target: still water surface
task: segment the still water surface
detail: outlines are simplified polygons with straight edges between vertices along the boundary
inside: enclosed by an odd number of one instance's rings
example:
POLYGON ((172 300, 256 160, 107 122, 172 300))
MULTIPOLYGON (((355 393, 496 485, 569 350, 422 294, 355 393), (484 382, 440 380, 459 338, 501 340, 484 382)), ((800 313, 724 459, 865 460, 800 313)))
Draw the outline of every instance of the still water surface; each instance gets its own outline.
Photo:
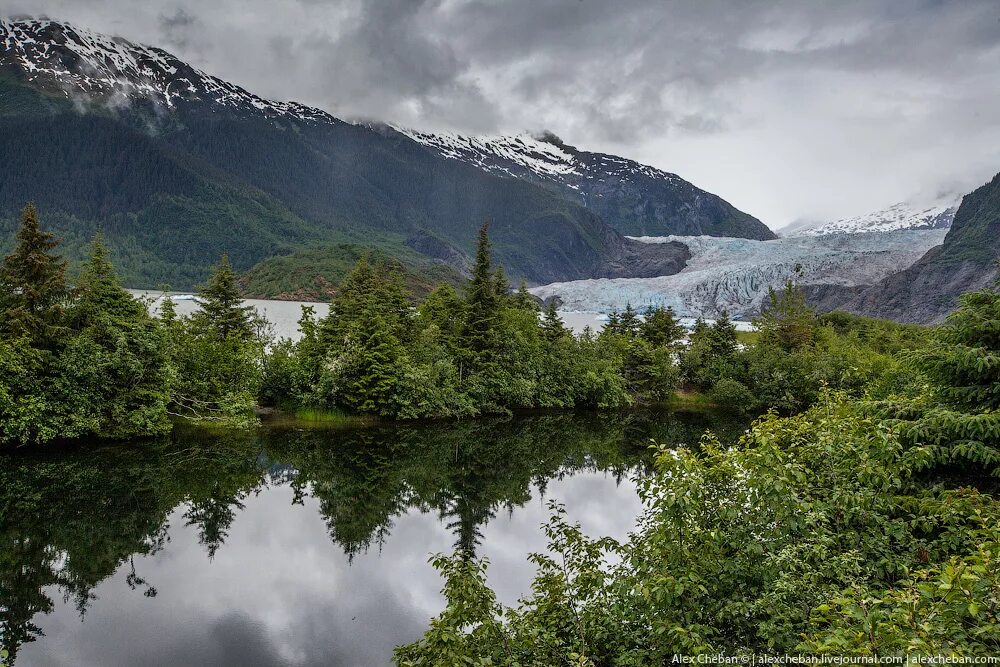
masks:
POLYGON ((388 665, 394 645, 415 640, 443 605, 440 578, 427 561, 429 554, 464 548, 491 559, 489 581, 508 604, 527 592, 532 572, 525 555, 546 548, 539 526, 548 518, 547 500, 561 501, 589 533, 625 537, 640 510, 635 479, 649 471, 649 438, 672 444, 694 443, 708 427, 730 439, 743 427, 709 413, 547 414, 458 422, 343 429, 272 424, 251 433, 213 433, 180 427, 168 441, 0 456, 0 639, 19 665, 388 665))

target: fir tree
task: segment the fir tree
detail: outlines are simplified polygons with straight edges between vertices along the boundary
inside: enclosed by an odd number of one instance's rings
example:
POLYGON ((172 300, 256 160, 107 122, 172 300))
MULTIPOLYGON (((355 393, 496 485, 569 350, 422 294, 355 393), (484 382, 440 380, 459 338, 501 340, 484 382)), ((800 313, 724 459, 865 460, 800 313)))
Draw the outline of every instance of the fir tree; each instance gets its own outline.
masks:
POLYGON ((709 349, 711 354, 718 358, 727 358, 732 356, 736 351, 738 343, 737 329, 730 319, 727 311, 724 310, 719 317, 710 328, 709 341, 709 349))
POLYGON ((66 261, 52 252, 59 244, 53 234, 41 230, 34 205, 29 203, 22 211, 21 224, 16 236, 15 250, 6 257, 0 270, 0 330, 10 336, 27 335, 37 347, 48 349, 57 346, 67 292, 65 279, 66 261))
POLYGON ((463 334, 463 342, 474 355, 482 355, 489 352, 493 346, 492 338, 498 313, 498 303, 492 269, 491 246, 488 234, 488 224, 484 224, 479 232, 476 257, 467 297, 466 322, 463 334))
POLYGON ((817 324, 814 310, 806 304, 804 292, 789 279, 780 293, 770 287, 768 303, 754 323, 762 342, 776 346, 787 352, 791 352, 811 346, 815 337, 817 324))
POLYGON ((541 323, 541 332, 543 337, 551 343, 565 336, 568 332, 557 312, 556 307, 554 302, 550 302, 546 309, 544 317, 541 323))
POLYGON ((641 336, 652 345, 656 347, 674 347, 678 341, 683 338, 685 331, 676 318, 671 307, 651 307, 646 311, 640 330, 641 336))
POLYGON ((628 302, 625 309, 621 314, 617 333, 630 337, 636 337, 639 333, 642 322, 637 312, 628 302))
POLYGON ((514 307, 525 310, 537 313, 539 309, 537 301, 528 291, 526 282, 522 281, 517 291, 514 295, 512 300, 514 307))
POLYGON ((218 264, 213 268, 213 272, 208 282, 199 290, 200 306, 199 320, 208 329, 222 339, 233 337, 243 340, 250 340, 254 335, 252 307, 243 305, 241 296, 236 283, 236 276, 229 261, 228 256, 224 254, 218 264))

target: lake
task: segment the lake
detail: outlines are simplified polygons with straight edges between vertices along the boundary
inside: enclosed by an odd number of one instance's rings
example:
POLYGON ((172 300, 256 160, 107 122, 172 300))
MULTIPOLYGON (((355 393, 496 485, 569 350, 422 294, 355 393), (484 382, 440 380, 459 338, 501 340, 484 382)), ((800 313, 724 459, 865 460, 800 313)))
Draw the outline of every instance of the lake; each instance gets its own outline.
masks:
POLYGON ((546 547, 540 525, 549 517, 548 500, 561 502, 588 533, 624 538, 641 509, 635 483, 650 467, 649 439, 674 445, 693 444, 710 427, 725 440, 736 438, 745 426, 708 412, 550 413, 463 421, 343 428, 274 422, 252 432, 210 432, 180 425, 168 440, 0 455, 0 639, 19 665, 389 665, 394 645, 419 639, 430 619, 442 609, 441 579, 428 562, 430 554, 464 549, 490 559, 489 582, 507 604, 527 593, 533 570, 525 556, 546 547))

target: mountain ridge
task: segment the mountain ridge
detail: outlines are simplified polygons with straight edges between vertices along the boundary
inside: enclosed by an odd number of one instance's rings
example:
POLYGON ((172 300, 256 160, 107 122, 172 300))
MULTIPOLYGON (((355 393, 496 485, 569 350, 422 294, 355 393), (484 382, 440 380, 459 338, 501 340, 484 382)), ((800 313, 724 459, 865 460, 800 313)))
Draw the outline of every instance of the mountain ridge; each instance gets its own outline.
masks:
POLYGON ((949 229, 941 245, 932 248, 911 266, 865 288, 807 290, 807 296, 821 310, 841 309, 859 314, 905 322, 930 324, 941 322, 955 308, 962 293, 994 286, 1000 274, 997 263, 1000 258, 1000 174, 996 174, 990 181, 963 197, 949 229))
POLYGON ((740 211, 718 196, 702 190, 675 174, 619 156, 582 150, 566 143, 550 132, 534 134, 468 136, 453 132, 431 133, 394 126, 390 127, 447 158, 466 162, 498 175, 523 179, 552 189, 602 216, 619 232, 630 236, 693 235, 727 236, 764 240, 777 238, 773 231, 754 217, 740 211))
MULTIPOLYGON (((104 231, 134 286, 149 286, 165 280, 187 289, 208 267, 212 254, 228 251, 240 269, 311 243, 341 243, 389 236, 392 243, 433 237, 460 253, 471 251, 477 227, 491 220, 497 256, 514 277, 540 283, 560 279, 674 272, 683 266, 685 250, 677 246, 652 250, 628 240, 597 212, 560 190, 529 179, 504 177, 480 166, 449 159, 398 131, 376 123, 349 123, 305 104, 269 101, 193 67, 168 52, 56 21, 4 19, 0 24, 0 124, 10 140, 0 143, 0 231, 11 231, 18 207, 31 198, 74 246, 96 230, 104 231), (19 137, 28 137, 36 163, 27 160, 19 137), (187 247, 179 242, 177 231, 193 235, 187 247)), ((654 192, 644 197, 658 206, 671 192, 654 192)))
POLYGON ((918 205, 908 202, 899 202, 885 208, 859 215, 826 222, 802 225, 794 225, 778 230, 783 237, 816 236, 835 234, 879 233, 909 229, 942 229, 950 227, 962 198, 949 198, 929 205, 918 205))

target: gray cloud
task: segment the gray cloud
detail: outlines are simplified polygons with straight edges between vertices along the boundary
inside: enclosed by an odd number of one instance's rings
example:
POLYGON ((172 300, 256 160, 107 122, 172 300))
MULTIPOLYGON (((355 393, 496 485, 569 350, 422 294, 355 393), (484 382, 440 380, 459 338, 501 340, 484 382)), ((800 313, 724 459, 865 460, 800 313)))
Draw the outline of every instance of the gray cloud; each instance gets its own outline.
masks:
POLYGON ((777 227, 798 218, 822 219, 858 213, 904 199, 972 189, 1000 168, 1000 8, 992 1, 871 0, 812 2, 622 0, 614 3, 591 0, 493 1, 479 0, 220 0, 210 3, 174 0, 137 6, 124 0, 0 0, 3 13, 44 13, 148 43, 161 44, 199 66, 266 96, 315 104, 344 117, 370 117, 428 129, 452 129, 465 132, 506 132, 547 128, 579 147, 617 152, 680 174, 777 227))

